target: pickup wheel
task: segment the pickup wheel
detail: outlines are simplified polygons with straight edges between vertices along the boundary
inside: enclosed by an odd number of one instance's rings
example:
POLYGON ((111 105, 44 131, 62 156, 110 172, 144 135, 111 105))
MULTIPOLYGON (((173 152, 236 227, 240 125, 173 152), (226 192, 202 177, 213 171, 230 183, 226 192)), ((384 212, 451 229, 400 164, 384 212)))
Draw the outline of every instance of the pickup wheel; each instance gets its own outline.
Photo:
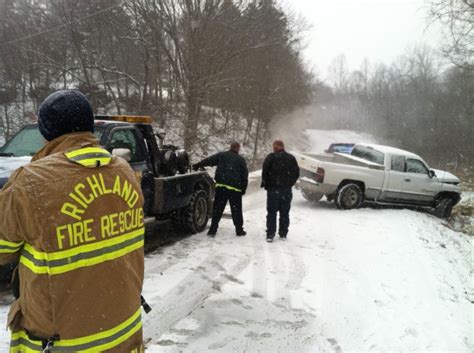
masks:
POLYGON ((436 217, 443 218, 448 218, 451 216, 452 210, 454 203, 453 199, 449 197, 445 197, 445 198, 440 199, 437 203, 435 207, 434 214, 436 217))
POLYGON ((354 209, 359 208, 363 201, 363 193, 359 185, 352 183, 348 183, 339 188, 336 195, 335 200, 336 206, 341 209, 354 209))
POLYGON ((315 192, 311 192, 303 188, 301 190, 302 195, 307 201, 316 202, 320 201, 324 195, 325 194, 315 192))
POLYGON ((189 204, 185 209, 183 213, 182 226, 184 229, 192 234, 195 234, 203 231, 206 227, 208 222, 209 214, 209 200, 207 192, 203 190, 197 190, 193 195, 191 200, 189 204))

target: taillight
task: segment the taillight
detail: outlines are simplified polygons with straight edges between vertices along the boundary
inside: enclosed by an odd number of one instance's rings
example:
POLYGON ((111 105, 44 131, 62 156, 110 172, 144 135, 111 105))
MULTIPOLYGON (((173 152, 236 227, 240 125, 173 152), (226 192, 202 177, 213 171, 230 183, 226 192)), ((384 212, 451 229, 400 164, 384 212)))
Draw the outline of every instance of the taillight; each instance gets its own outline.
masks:
POLYGON ((318 167, 316 172, 315 179, 317 182, 322 183, 324 182, 325 170, 322 168, 318 167))

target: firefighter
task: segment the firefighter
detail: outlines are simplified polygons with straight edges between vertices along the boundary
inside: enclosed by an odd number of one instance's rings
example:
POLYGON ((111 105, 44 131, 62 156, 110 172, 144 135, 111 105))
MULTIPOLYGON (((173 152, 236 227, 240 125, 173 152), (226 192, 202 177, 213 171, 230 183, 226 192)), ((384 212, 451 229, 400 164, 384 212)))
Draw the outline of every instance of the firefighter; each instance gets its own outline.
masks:
POLYGON ((291 206, 292 196, 292 189, 299 177, 299 168, 295 157, 285 151, 284 144, 280 139, 273 142, 273 152, 268 155, 264 161, 262 171, 262 185, 267 191, 267 242, 272 242, 276 232, 277 214, 279 211, 279 235, 282 240, 286 240, 289 228, 290 221, 289 214, 291 206))
POLYGON ((228 151, 219 153, 205 159, 193 166, 194 171, 207 166, 217 166, 215 175, 216 187, 216 191, 213 206, 212 220, 210 228, 207 234, 212 237, 216 235, 219 223, 228 200, 231 208, 232 217, 237 236, 244 236, 247 234, 243 227, 242 202, 242 197, 246 191, 248 183, 248 170, 245 159, 239 155, 241 145, 237 142, 233 142, 228 151))
POLYGON ((39 108, 38 121, 39 129, 46 141, 45 145, 33 158, 31 163, 17 170, 0 192, 0 261, 4 264, 18 259, 19 296, 12 305, 8 317, 8 325, 12 332, 10 352, 143 352, 141 309, 141 293, 144 271, 144 235, 143 198, 140 185, 129 165, 122 159, 113 156, 100 145, 94 134, 94 118, 92 108, 84 95, 80 91, 57 91, 47 97, 39 108))

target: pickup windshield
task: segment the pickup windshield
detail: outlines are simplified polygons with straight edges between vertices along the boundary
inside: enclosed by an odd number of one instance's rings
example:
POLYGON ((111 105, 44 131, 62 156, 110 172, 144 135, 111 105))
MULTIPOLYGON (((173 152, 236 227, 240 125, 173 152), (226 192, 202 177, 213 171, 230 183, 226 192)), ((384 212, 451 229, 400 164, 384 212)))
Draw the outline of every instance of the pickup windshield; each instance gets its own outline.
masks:
MULTIPOLYGON (((45 141, 38 129, 37 125, 30 125, 32 126, 27 126, 22 129, 10 140, 2 147, 0 149, 0 156, 9 156, 13 157, 32 156, 40 149, 44 146, 45 141)), ((99 139, 103 132, 103 127, 97 126, 95 128, 95 134, 99 139)))
POLYGON ((362 159, 378 164, 384 165, 384 153, 377 151, 372 148, 363 146, 355 146, 351 153, 351 155, 355 156, 362 159))

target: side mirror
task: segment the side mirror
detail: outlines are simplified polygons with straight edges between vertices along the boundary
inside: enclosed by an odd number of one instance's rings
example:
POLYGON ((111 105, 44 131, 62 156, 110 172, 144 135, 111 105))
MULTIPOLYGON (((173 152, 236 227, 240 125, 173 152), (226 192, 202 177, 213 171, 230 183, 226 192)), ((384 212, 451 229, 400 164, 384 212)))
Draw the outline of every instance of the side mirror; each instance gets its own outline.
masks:
POLYGON ((112 155, 118 157, 120 157, 124 159, 128 162, 130 162, 132 159, 132 154, 130 150, 126 148, 116 148, 112 150, 112 155))
POLYGON ((436 176, 436 174, 434 170, 430 170, 429 173, 429 177, 432 178, 436 176))

